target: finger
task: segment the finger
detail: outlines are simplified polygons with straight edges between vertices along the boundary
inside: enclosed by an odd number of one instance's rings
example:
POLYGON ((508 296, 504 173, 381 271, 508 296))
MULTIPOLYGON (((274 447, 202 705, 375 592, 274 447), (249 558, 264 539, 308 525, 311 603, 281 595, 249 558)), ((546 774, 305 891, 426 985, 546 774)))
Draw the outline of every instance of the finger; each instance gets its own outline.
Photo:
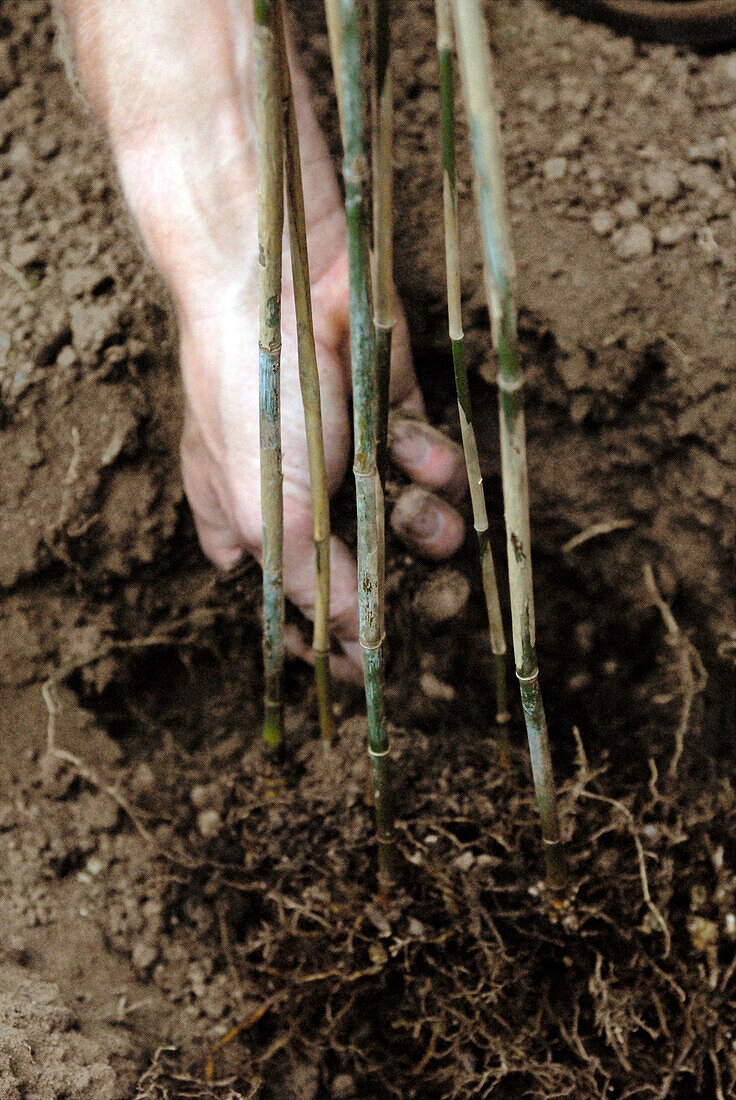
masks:
POLYGON ((439 490, 453 502, 459 502, 467 494, 467 479, 462 448, 444 434, 423 421, 396 417, 389 424, 389 449, 393 462, 413 480, 431 489, 439 490))
POLYGON ((394 305, 395 323, 392 334, 391 357, 390 401, 392 407, 404 415, 416 419, 426 419, 426 411, 422 394, 416 378, 407 322, 403 307, 394 290, 394 305))
MULTIPOLYGON (((311 512, 308 501, 284 495, 284 588, 286 596, 310 621, 315 618, 315 584, 314 549, 311 512)), ((354 558, 344 543, 336 537, 330 539, 330 633, 340 645, 347 658, 357 667, 361 665, 356 567, 354 558)))
POLYGON ((467 482, 461 448, 428 424, 423 398, 415 375, 406 320, 401 303, 395 298, 396 321, 392 345, 391 387, 392 419, 390 426, 389 447, 392 459, 413 480, 432 489, 440 491, 452 501, 459 502, 467 492, 467 482))
POLYGON ((411 549, 431 560, 442 560, 449 557, 459 549, 464 540, 464 526, 462 518, 450 504, 418 485, 409 487, 397 500, 391 518, 391 527, 400 539, 411 549))
MULTIPOLYGON (((303 636, 302 632, 295 623, 286 624, 284 635, 284 639, 287 650, 294 656, 312 666, 314 665, 314 654, 312 646, 303 636)), ((361 669, 357 666, 353 659, 340 654, 330 654, 330 670, 333 677, 338 680, 360 686, 364 683, 361 669)))
POLYGON ((184 487, 194 520, 200 545, 207 558, 220 568, 226 570, 233 567, 245 548, 242 540, 237 536, 235 524, 219 494, 215 468, 193 417, 187 415, 181 442, 181 462, 184 487))

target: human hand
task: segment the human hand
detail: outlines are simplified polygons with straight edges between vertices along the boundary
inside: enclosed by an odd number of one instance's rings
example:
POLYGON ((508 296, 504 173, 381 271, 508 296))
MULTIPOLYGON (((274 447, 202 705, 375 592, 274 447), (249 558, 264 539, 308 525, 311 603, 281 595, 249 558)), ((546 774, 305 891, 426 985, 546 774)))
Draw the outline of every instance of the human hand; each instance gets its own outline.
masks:
MULTIPOLYGON (((186 405, 182 458, 184 483, 203 550, 221 568, 231 567, 245 550, 259 559, 262 545, 260 501, 257 350, 257 184, 251 5, 245 0, 123 0, 111 5, 92 0, 65 0, 80 78, 91 104, 107 129, 123 188, 150 255, 172 292, 177 314, 186 405)), ((344 215, 326 144, 311 108, 306 78, 291 59, 301 145, 315 334, 319 364, 327 475, 331 493, 343 482, 350 455, 347 260, 344 215)), ((435 560, 450 556, 463 541, 463 523, 450 502, 462 495, 465 479, 461 449, 429 426, 414 373, 405 318, 397 306, 391 371, 392 459, 413 482, 393 507, 392 526, 410 547, 435 560)), ((311 618, 314 605, 312 525, 305 431, 298 378, 293 293, 289 261, 285 254, 282 314, 282 427, 284 490, 284 584, 287 597, 311 618)), ((356 566, 347 546, 332 538, 331 629, 347 656, 335 661, 335 672, 349 674, 359 662, 356 566)))

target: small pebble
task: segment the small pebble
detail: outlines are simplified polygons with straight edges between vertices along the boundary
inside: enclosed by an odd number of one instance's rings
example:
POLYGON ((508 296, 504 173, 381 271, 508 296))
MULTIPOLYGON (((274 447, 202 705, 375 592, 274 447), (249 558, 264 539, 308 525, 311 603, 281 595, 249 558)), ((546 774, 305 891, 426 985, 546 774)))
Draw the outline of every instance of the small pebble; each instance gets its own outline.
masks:
POLYGON ((647 226, 639 222, 631 225, 614 235, 614 246, 616 254, 621 261, 628 261, 647 258, 652 255, 654 247, 653 235, 647 226))
POLYGON ((563 156, 576 152, 580 149, 583 140, 581 131, 577 130, 568 130, 562 136, 555 147, 555 151, 558 155, 563 156))
POLYGON ((434 574, 419 587, 412 601, 414 611, 428 623, 437 624, 454 619, 465 607, 470 595, 470 585, 466 578, 455 569, 441 569, 434 574))
POLYGON ((632 199, 628 198, 621 201, 614 207, 615 213, 620 221, 626 223, 634 222, 640 215, 640 210, 638 204, 632 199))
POLYGON ((337 1100, 350 1100, 357 1095, 357 1091, 355 1079, 349 1074, 339 1074, 332 1080, 331 1087, 332 1096, 337 1100))
POLYGON ((144 762, 140 762, 136 768, 130 780, 130 789, 134 794, 139 795, 152 790, 156 782, 154 773, 150 766, 144 762))
POLYGON ((567 389, 573 391, 584 388, 589 378, 589 366, 588 359, 583 349, 578 349, 565 356, 559 358, 555 365, 555 369, 567 389))
POLYGON ((190 799, 193 805, 196 809, 221 808, 223 803, 223 791, 219 784, 215 782, 195 785, 190 792, 190 799))
POLYGON ((598 237, 607 237, 612 233, 616 226, 616 216, 609 210, 602 209, 594 212, 591 217, 590 224, 593 231, 598 237))
POLYGON ((55 156, 59 151, 61 144, 59 137, 53 134, 45 134, 40 137, 36 145, 36 151, 39 158, 43 160, 48 160, 55 156))
POLYGON ((687 927, 692 944, 696 951, 706 952, 709 948, 713 948, 717 945, 719 940, 718 927, 714 922, 705 918, 693 915, 688 918, 687 927))
POLYGON ((696 237, 696 244, 704 254, 706 261, 710 264, 714 264, 720 262, 720 250, 711 226, 703 226, 698 231, 696 237))
POLYGON ((380 935, 387 937, 391 935, 392 930, 390 922, 388 918, 381 908, 372 904, 368 904, 365 908, 365 914, 367 918, 380 935))
POLYGON ((303 1063, 295 1067, 289 1075, 287 1084, 288 1088, 289 1100, 316 1100, 320 1090, 320 1079, 318 1067, 312 1064, 303 1063))
POLYGON ((369 945, 368 950, 369 959, 374 966, 379 967, 383 966, 387 963, 388 959, 387 953, 381 944, 373 942, 369 945))
POLYGON ((690 235, 691 231, 690 227, 684 222, 676 222, 662 227, 657 231, 656 238, 657 243, 663 247, 672 247, 684 240, 690 235))
POLYGON ((475 862, 475 858, 472 852, 468 851, 465 851, 453 861, 455 867, 457 867, 460 871, 465 872, 469 871, 475 862))
POLYGON ((563 179, 566 174, 568 165, 567 159, 562 156, 557 156, 548 159, 543 162, 542 171, 545 178, 550 181, 558 181, 563 179))
POLYGON ((140 971, 146 971, 150 969, 156 961, 158 957, 158 950, 154 945, 139 941, 134 945, 132 953, 131 960, 135 968, 140 971))
POLYGON ((447 702, 451 702, 455 699, 456 695, 455 689, 450 685, 439 679, 430 672, 426 672, 421 675, 419 683, 422 693, 429 699, 447 702))
POLYGON ((222 819, 220 814, 217 810, 211 809, 204 809, 197 816, 197 827, 199 832, 204 839, 212 839, 218 835, 222 826, 222 819))
POLYGON ((569 414, 572 423, 576 425, 581 424, 585 419, 591 410, 593 403, 592 396, 584 394, 575 394, 570 403, 569 414))
POLYGON ((66 345, 59 353, 56 360, 56 366, 62 369, 67 369, 72 366, 77 362, 77 356, 71 345, 66 345))
POLYGON ((525 85, 519 92, 519 101, 522 105, 530 108, 537 114, 545 113, 555 108, 557 101, 555 91, 552 86, 548 85, 539 86, 535 85, 525 85))
POLYGON ((590 106, 592 99, 592 93, 588 88, 569 85, 567 87, 563 86, 561 90, 560 99, 564 105, 579 113, 583 113, 587 111, 590 106))
POLYGON ((669 202, 674 201, 679 195, 681 188, 681 184, 674 172, 664 167, 651 167, 644 175, 644 186, 651 198, 669 202))
POLYGON ((707 164, 702 162, 690 165, 682 170, 679 174, 680 183, 689 190, 701 192, 714 202, 719 201, 725 193, 723 188, 714 169, 707 164))

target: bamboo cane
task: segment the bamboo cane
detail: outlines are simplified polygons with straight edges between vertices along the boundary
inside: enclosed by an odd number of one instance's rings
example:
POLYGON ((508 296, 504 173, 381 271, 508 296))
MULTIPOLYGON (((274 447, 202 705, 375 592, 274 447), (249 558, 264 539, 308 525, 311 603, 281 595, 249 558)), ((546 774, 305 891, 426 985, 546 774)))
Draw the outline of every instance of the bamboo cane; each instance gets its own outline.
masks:
POLYGON ((534 780, 542 826, 548 882, 553 889, 562 889, 566 878, 564 850, 561 837, 546 718, 539 684, 535 640, 535 629, 522 372, 519 361, 514 294, 515 273, 506 200, 500 132, 486 29, 479 0, 452 0, 461 72, 469 124, 485 263, 484 270, 494 344, 498 357, 498 374, 503 483, 515 662, 525 717, 534 780))
POLYGON ((343 132, 343 101, 342 78, 342 61, 343 49, 342 40, 343 36, 342 25, 341 0, 325 0, 325 9, 331 58, 341 133, 343 132))
POLYGON ((464 354, 459 257, 458 205, 455 160, 454 86, 450 0, 436 0, 437 37, 440 71, 444 212, 448 315, 460 424, 478 546, 489 627, 491 650, 494 655, 496 714, 502 763, 508 764, 508 724, 510 720, 506 682, 506 644, 490 537, 483 482, 473 421, 468 377, 464 354))
POLYGON ((264 665, 264 741, 273 749, 280 745, 283 733, 282 702, 281 692, 284 655, 283 530, 283 501, 280 408, 281 306, 283 210, 283 141, 280 58, 276 28, 277 9, 273 0, 254 0, 255 33, 254 52, 256 98, 258 182, 259 304, 259 389, 260 469, 263 533, 264 665))
POLYGON ((297 351, 300 383, 305 419, 311 492, 315 559, 315 603, 313 637, 313 649, 319 722, 322 738, 327 745, 334 737, 329 659, 330 573, 330 512, 325 461, 319 379, 313 324, 305 214, 298 131, 285 42, 283 0, 279 0, 278 32, 283 88, 286 187, 291 263, 297 327, 297 351))
POLYGON ((374 0, 372 12, 373 81, 372 98, 373 166, 373 235, 376 275, 375 313, 376 349, 379 398, 378 423, 378 467, 383 482, 385 476, 387 443, 392 331, 395 321, 393 307, 393 229, 392 206, 393 87, 391 65, 390 21, 389 0, 374 0))
POLYGON ((344 153, 343 172, 345 181, 350 293, 350 341, 352 368, 354 429, 354 468, 357 504, 360 641, 362 646, 368 722, 368 749, 371 760, 379 852, 379 885, 384 892, 391 881, 394 859, 393 814, 389 775, 389 746, 385 720, 383 687, 384 591, 384 566, 385 554, 383 494, 377 467, 377 427, 379 411, 366 208, 363 191, 367 170, 362 127, 363 86, 361 69, 359 0, 342 0, 339 28, 342 51, 334 40, 330 43, 333 59, 340 59, 335 81, 342 85, 342 129, 344 153))

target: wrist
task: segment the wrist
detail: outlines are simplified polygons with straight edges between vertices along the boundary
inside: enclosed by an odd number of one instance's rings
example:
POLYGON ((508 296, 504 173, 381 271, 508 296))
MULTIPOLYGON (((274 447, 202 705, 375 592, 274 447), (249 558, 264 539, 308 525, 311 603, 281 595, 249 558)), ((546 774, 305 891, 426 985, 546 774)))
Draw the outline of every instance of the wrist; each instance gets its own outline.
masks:
POLYGON ((253 19, 250 4, 241 0, 171 0, 156 4, 148 0, 116 0, 115 4, 98 0, 56 0, 61 16, 62 36, 67 42, 67 60, 92 109, 107 131, 115 148, 134 134, 186 133, 217 114, 224 103, 240 98, 249 116, 254 113, 253 65, 252 60, 253 19))

